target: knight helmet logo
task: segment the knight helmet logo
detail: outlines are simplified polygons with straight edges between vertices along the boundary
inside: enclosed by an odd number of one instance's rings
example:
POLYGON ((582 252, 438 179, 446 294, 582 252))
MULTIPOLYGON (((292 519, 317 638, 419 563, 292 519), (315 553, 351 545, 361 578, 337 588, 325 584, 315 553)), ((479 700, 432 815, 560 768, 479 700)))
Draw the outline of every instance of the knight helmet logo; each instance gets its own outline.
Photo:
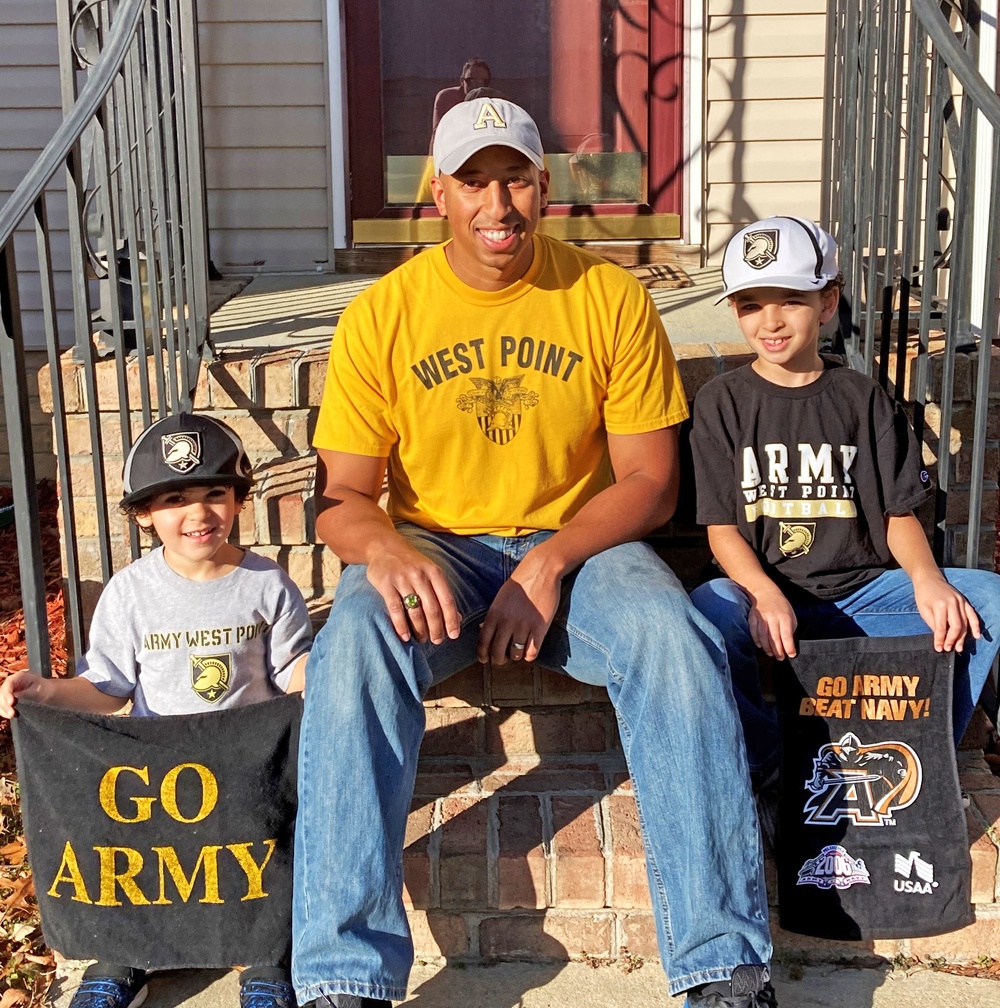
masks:
POLYGON ((205 656, 190 656, 192 689, 208 703, 214 703, 231 688, 232 676, 232 656, 228 653, 205 656))
POLYGON ((744 234, 743 241, 743 258, 745 263, 754 269, 760 270, 773 263, 777 260, 779 237, 778 229, 763 229, 744 234))
POLYGON ((521 387, 524 375, 518 375, 504 379, 497 377, 492 379, 470 378, 477 391, 458 396, 455 403, 463 412, 475 412, 480 429, 494 443, 502 446, 511 442, 520 429, 523 410, 536 406, 539 398, 537 393, 521 387))
POLYGON ((808 553, 815 537, 816 523, 793 523, 779 522, 779 548, 784 555, 790 558, 798 557, 808 553))
POLYGON ((200 432, 195 431, 161 435, 161 450, 164 463, 170 468, 179 473, 185 474, 200 464, 202 460, 202 445, 200 432))
POLYGON ((910 746, 896 741, 886 741, 864 746, 855 735, 849 732, 838 741, 823 745, 813 761, 814 775, 804 783, 810 793, 804 805, 804 824, 828 826, 845 819, 857 826, 876 826, 895 825, 894 813, 913 804, 921 790, 922 768, 918 756, 910 746))
POLYGON ((824 847, 816 858, 808 859, 799 870, 796 885, 812 885, 822 889, 845 889, 857 884, 870 885, 870 874, 863 860, 852 857, 844 847, 835 844, 824 847))
POLYGON ((507 124, 496 107, 493 102, 487 101, 482 106, 478 116, 473 126, 474 129, 484 129, 491 125, 495 129, 507 129, 507 124))

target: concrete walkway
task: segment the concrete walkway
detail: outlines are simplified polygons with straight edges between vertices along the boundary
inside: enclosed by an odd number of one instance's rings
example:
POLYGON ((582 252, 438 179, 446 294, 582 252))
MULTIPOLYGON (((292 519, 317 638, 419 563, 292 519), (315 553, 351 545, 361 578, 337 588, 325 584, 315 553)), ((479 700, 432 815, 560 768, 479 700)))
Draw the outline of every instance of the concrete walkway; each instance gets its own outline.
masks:
MULTIPOLYGON (((627 974, 617 965, 593 967, 582 963, 505 963, 492 966, 417 966, 413 971, 407 1005, 423 1008, 681 1008, 684 997, 669 998, 660 966, 650 963, 627 974)), ((835 966, 799 967, 778 967, 775 984, 781 1008, 961 1008, 994 1008, 1000 999, 1000 981, 959 977, 923 968, 909 971, 835 966)), ((187 970, 161 973, 152 980, 144 1008, 238 1008, 238 974, 234 971, 187 970)), ((66 1008, 81 971, 76 964, 67 964, 53 993, 54 1008, 66 1008)))

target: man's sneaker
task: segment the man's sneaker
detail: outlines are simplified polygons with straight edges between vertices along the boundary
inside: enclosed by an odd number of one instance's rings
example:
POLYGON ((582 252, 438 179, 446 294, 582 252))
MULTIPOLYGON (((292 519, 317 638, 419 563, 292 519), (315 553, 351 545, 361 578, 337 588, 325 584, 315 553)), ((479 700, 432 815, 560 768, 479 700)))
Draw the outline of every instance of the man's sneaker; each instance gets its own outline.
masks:
POLYGON ((767 967, 747 964, 736 967, 730 979, 701 986, 687 991, 687 1005, 691 1008, 777 1008, 777 1003, 767 967))
POLYGON ((253 967, 243 971, 240 975, 240 1008, 296 1008, 296 998, 287 970, 277 967, 253 967))
POLYGON ((82 982, 72 996, 69 1008, 136 1008, 144 1001, 148 991, 145 972, 140 969, 99 962, 90 965, 84 973, 82 982))

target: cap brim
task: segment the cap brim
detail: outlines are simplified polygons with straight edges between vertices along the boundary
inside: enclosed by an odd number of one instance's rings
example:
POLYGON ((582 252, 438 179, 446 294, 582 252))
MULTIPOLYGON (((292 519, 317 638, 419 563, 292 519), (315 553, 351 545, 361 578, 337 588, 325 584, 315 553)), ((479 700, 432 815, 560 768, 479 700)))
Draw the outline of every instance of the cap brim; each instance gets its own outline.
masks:
POLYGON ((443 174, 452 175, 475 154, 488 147, 495 146, 509 147, 523 154, 540 170, 544 170, 544 157, 526 145, 513 141, 500 142, 494 135, 483 137, 474 137, 450 152, 435 165, 435 173, 439 175, 443 174))
POLYGON ((236 490, 243 493, 247 493, 251 486, 251 480, 244 477, 229 475, 216 475, 200 477, 179 477, 169 480, 165 480, 125 495, 119 503, 119 507, 126 507, 143 501, 147 501, 159 494, 174 488, 185 486, 231 486, 236 490))
POLYGON ((717 305, 732 295, 744 290, 758 288, 779 288, 807 292, 815 292, 823 289, 835 277, 822 277, 811 280, 807 280, 800 276, 791 277, 771 276, 763 276, 738 283, 726 289, 713 303, 717 305))

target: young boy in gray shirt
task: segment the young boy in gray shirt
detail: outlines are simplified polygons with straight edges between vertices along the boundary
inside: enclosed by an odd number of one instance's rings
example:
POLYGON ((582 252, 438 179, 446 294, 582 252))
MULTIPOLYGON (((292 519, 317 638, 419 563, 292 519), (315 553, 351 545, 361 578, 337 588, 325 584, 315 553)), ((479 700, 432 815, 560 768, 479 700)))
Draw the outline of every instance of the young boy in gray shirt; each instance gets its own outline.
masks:
MULTIPOLYGON (((257 703, 304 687, 304 668, 311 641, 310 620, 299 589, 276 563, 229 543, 228 538, 252 484, 252 468, 240 439, 227 425, 204 415, 179 414, 156 421, 136 440, 125 463, 122 509, 136 524, 156 536, 160 545, 113 576, 101 594, 91 626, 89 647, 72 679, 45 679, 28 672, 13 672, 0 685, 0 717, 13 718, 18 698, 95 713, 116 713, 130 700, 132 716, 188 714, 257 703)), ((142 1002, 147 990, 143 969, 100 961, 89 966, 69 1008, 131 1008, 142 1002)), ((284 964, 249 968, 241 976, 241 1008, 294 1008, 295 999, 284 964)))

